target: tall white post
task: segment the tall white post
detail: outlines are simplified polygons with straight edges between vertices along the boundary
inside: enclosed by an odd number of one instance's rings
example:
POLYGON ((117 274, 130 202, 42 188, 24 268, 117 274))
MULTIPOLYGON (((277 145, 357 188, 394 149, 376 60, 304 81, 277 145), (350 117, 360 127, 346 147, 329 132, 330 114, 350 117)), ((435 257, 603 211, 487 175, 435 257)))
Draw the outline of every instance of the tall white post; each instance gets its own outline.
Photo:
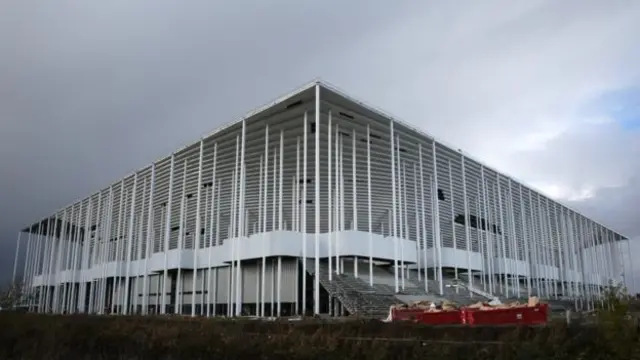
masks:
POLYGON ((236 257, 236 290, 236 316, 240 316, 242 312, 242 289, 244 285, 242 281, 242 269, 240 247, 240 241, 242 241, 247 234, 245 232, 246 215, 245 210, 246 166, 245 162, 246 144, 246 120, 242 119, 241 142, 241 148, 239 168, 240 179, 239 186, 239 209, 238 214, 239 218, 238 227, 238 235, 235 241, 236 245, 236 249, 235 253, 236 257))
MULTIPOLYGON (((196 220, 194 241, 192 246, 193 252, 193 269, 192 292, 191 315, 193 318, 196 314, 196 302, 198 267, 198 253, 200 248, 201 234, 201 205, 202 183, 203 161, 204 144, 203 140, 200 140, 199 147, 198 174, 197 178, 196 203, 196 220)), ((204 288, 202 290, 204 293, 204 288)))
POLYGON ((174 313, 177 314, 182 314, 183 296, 184 296, 182 276, 183 276, 181 263, 184 246, 184 238, 186 231, 186 209, 188 198, 186 194, 187 172, 188 161, 186 158, 183 163, 183 172, 182 181, 181 200, 178 231, 179 231, 177 248, 178 252, 178 259, 177 278, 176 283, 174 313))
MULTIPOLYGON (((370 135, 370 126, 371 125, 367 124, 367 169, 367 202, 368 224, 368 234, 369 256, 369 283, 373 288, 373 258, 372 254, 373 250, 372 230, 372 208, 371 175, 371 159, 370 142, 371 144, 370 135)), ((329 203, 330 205, 331 194, 330 190, 331 186, 329 184, 329 203)), ((329 219, 332 217, 329 215, 329 219)), ((330 152, 330 145, 329 150, 330 152)))
MULTIPOLYGON (((214 225, 217 232, 220 224, 214 222, 214 212, 216 212, 215 203, 217 198, 216 193, 217 183, 216 175, 217 159, 217 141, 214 145, 213 161, 212 170, 211 193, 209 236, 208 261, 207 294, 207 307, 206 316, 208 317, 211 315, 212 299, 215 295, 217 298, 217 293, 215 293, 210 289, 211 285, 212 267, 212 256, 214 245, 214 239, 213 235, 214 225)), ((217 235, 215 240, 218 241, 217 235)), ((215 315, 215 308, 214 313, 215 315)))
POLYGON ((262 248, 262 259, 261 263, 262 267, 261 274, 261 311, 261 316, 265 317, 265 306, 266 298, 265 294, 266 284, 266 241, 269 240, 266 236, 267 228, 267 205, 269 181, 268 180, 268 171, 269 155, 268 151, 269 141, 269 127, 267 123, 265 127, 264 168, 264 199, 262 204, 263 206, 263 212, 262 242, 261 240, 262 248))
POLYGON ((320 86, 316 83, 315 90, 315 124, 316 128, 315 137, 315 175, 314 179, 315 189, 315 269, 314 276, 315 280, 314 293, 315 297, 314 304, 314 313, 319 315, 320 309, 320 282, 319 284, 320 270, 319 255, 320 249, 319 243, 320 231, 320 132, 320 86))
POLYGON ((306 297, 307 261, 307 178, 307 167, 308 163, 307 154, 308 145, 307 140, 308 135, 307 122, 307 113, 305 111, 303 121, 303 188, 302 211, 302 233, 303 241, 302 258, 303 264, 302 295, 302 300, 303 314, 306 315, 307 306, 306 297))
POLYGON ((422 150, 422 144, 418 144, 419 156, 420 183, 421 214, 422 220, 422 250, 423 264, 422 264, 424 271, 424 286, 425 292, 429 292, 428 285, 428 273, 427 238, 426 223, 425 200, 425 195, 424 191, 425 187, 424 182, 424 172, 422 150))
MULTIPOLYGON (((452 165, 450 160, 448 160, 448 175, 449 185, 450 211, 451 220, 453 243, 453 248, 457 253, 457 242, 456 229, 455 216, 456 218, 455 212, 454 195, 453 188, 452 169, 452 165)), ((454 265, 454 278, 457 279, 458 277, 458 267, 454 265)), ((459 290, 456 286, 456 292, 459 290)))
POLYGON ((328 172, 327 181, 327 189, 328 193, 327 197, 328 205, 328 213, 327 217, 328 225, 327 231, 328 235, 328 278, 331 283, 333 274, 333 262, 332 255, 333 251, 332 247, 335 234, 333 227, 332 198, 332 149, 332 113, 329 109, 328 116, 328 130, 327 134, 328 138, 327 147, 328 161, 327 174, 328 172))
POLYGON ((153 246, 152 242, 154 238, 152 235, 154 228, 154 202, 155 180, 156 163, 151 165, 151 176, 149 193, 147 226, 145 244, 144 268, 143 283, 142 312, 143 315, 147 315, 148 311, 148 299, 149 295, 148 288, 149 288, 148 281, 148 275, 149 271, 148 266, 148 259, 153 252, 150 248, 153 246))
POLYGON ((175 161, 175 154, 172 154, 170 161, 170 169, 167 200, 165 208, 166 208, 165 212, 166 216, 164 232, 164 247, 163 245, 164 259, 163 280, 161 296, 162 296, 160 314, 165 314, 167 309, 166 301, 169 277, 168 276, 168 258, 169 242, 171 230, 171 221, 172 205, 175 161))
MULTIPOLYGON (((283 168, 284 146, 284 130, 281 130, 280 135, 280 145, 279 168, 279 183, 278 204, 279 208, 278 221, 278 230, 280 231, 284 230, 283 225, 283 168)), ((281 301, 282 279, 282 257, 279 255, 277 265, 277 316, 280 317, 281 315, 281 301)), ((319 130, 317 127, 317 133, 319 130)))
POLYGON ((132 194, 129 224, 128 243, 126 272, 125 289, 124 291, 125 295, 124 306, 124 310, 123 312, 125 316, 129 313, 130 291, 129 287, 131 275, 130 272, 131 260, 131 256, 133 240, 134 220, 135 207, 136 201, 136 193, 138 177, 138 173, 135 173, 132 194))
POLYGON ((396 213, 396 172, 395 161, 394 130, 393 121, 390 121, 390 144, 391 166, 391 171, 392 179, 391 183, 392 191, 392 231, 394 251, 394 278, 395 292, 398 293, 399 291, 398 274, 398 247, 396 213))
POLYGON ((434 198, 435 211, 433 215, 435 219, 435 242, 438 255, 437 274, 438 272, 439 290, 440 294, 442 295, 444 291, 442 273, 442 254, 441 249, 442 245, 440 229, 440 225, 439 200, 437 195, 438 187, 437 155, 436 145, 435 141, 432 141, 432 152, 434 180, 434 191, 436 192, 436 196, 434 198))
POLYGON ((16 247, 14 259, 14 263, 12 277, 12 283, 15 284, 16 275, 17 269, 18 260, 18 256, 20 248, 20 243, 22 232, 21 230, 18 234, 18 237, 16 243, 16 247))
MULTIPOLYGON (((352 228, 353 231, 358 231, 358 218, 357 195, 357 188, 356 157, 356 132, 354 128, 352 138, 352 217, 353 221, 352 228)), ((358 278, 359 274, 358 269, 358 257, 354 255, 354 277, 358 278)))
MULTIPOLYGON (((462 176, 463 196, 464 218, 465 240, 467 256, 467 274, 469 285, 473 287, 474 278, 473 273, 471 269, 471 254, 473 251, 471 244, 470 227, 470 219, 468 199, 466 175, 465 156, 461 155, 461 166, 462 176)), ((471 290, 469 290, 469 295, 472 296, 471 290)))

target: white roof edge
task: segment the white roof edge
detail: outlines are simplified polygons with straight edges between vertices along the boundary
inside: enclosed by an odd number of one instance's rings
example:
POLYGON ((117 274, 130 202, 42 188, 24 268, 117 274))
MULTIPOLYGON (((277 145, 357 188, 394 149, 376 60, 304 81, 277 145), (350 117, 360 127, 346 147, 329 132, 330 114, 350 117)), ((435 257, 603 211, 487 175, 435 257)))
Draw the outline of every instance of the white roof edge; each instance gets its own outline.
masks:
MULTIPOLYGON (((139 172, 154 164, 164 160, 175 154, 180 152, 202 140, 209 138, 217 133, 235 125, 246 119, 256 115, 311 88, 317 84, 335 93, 349 101, 356 103, 373 112, 392 121, 396 122, 421 135, 449 148, 459 152, 464 156, 484 167, 518 183, 528 189, 542 195, 572 211, 577 214, 589 219, 599 225, 613 231, 629 240, 629 237, 576 210, 562 201, 554 199, 533 188, 515 177, 498 170, 471 156, 448 143, 437 138, 423 130, 419 129, 414 126, 383 110, 348 94, 336 86, 323 80, 318 76, 315 79, 248 112, 243 116, 237 119, 224 124, 202 136, 198 140, 179 147, 176 151, 136 170, 129 173, 123 177, 100 190, 60 208, 54 211, 53 214, 57 213, 84 200, 102 192, 102 191, 139 172)), ((51 218, 51 214, 44 217, 40 220, 24 228, 29 229, 37 223, 51 218)))
POLYGON ((164 160, 194 145, 200 141, 209 138, 217 133, 229 128, 270 108, 300 94, 305 91, 317 85, 321 84, 319 77, 293 90, 259 106, 248 112, 244 116, 226 123, 218 127, 196 140, 180 147, 169 155, 160 158, 153 162, 127 174, 114 182, 112 182, 107 186, 91 194, 53 211, 50 215, 46 216, 35 222, 31 223, 21 229, 29 229, 38 223, 46 220, 52 217, 57 213, 102 192, 110 187, 115 185, 135 174, 140 172, 151 166, 164 160))
POLYGON ((528 189, 544 196, 579 215, 584 217, 603 227, 608 229, 629 240, 629 237, 594 219, 586 215, 563 202, 555 199, 530 186, 525 182, 513 176, 498 170, 493 167, 488 165, 463 151, 455 150, 460 148, 439 139, 423 130, 419 129, 412 125, 394 116, 388 112, 371 105, 348 94, 337 87, 327 82, 319 80, 319 85, 343 97, 347 100, 358 104, 379 115, 404 126, 413 131, 451 149, 460 153, 467 158, 477 163, 483 167, 497 173, 506 178, 516 182, 528 189))

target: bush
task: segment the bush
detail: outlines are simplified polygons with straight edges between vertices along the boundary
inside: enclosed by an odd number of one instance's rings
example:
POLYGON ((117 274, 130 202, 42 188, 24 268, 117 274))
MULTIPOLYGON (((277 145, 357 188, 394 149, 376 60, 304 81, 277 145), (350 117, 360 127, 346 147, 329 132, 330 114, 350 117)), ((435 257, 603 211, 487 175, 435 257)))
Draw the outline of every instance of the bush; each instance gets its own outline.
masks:
POLYGON ((243 320, 172 317, 85 316, 81 315, 62 316, 10 313, 0 313, 0 359, 235 359, 242 358, 265 359, 529 359, 626 359, 639 358, 640 344, 636 330, 626 320, 612 319, 603 326, 567 326, 559 322, 543 327, 432 327, 406 323, 387 324, 373 321, 356 321, 339 323, 315 321, 287 322, 268 322, 243 320))

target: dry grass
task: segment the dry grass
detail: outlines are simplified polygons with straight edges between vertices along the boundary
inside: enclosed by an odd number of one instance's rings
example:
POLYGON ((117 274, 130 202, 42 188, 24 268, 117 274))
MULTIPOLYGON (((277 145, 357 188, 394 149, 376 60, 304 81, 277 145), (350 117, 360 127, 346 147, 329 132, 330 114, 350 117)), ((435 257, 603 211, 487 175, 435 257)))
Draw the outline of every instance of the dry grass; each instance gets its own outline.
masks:
POLYGON ((386 324, 372 321, 336 322, 305 321, 295 322, 272 322, 172 317, 68 316, 55 316, 9 313, 0 313, 0 359, 273 359, 555 359, 640 359, 640 341, 635 326, 630 322, 609 316, 600 326, 567 326, 560 323, 546 327, 528 328, 496 327, 480 328, 458 327, 431 327, 405 323, 386 324))

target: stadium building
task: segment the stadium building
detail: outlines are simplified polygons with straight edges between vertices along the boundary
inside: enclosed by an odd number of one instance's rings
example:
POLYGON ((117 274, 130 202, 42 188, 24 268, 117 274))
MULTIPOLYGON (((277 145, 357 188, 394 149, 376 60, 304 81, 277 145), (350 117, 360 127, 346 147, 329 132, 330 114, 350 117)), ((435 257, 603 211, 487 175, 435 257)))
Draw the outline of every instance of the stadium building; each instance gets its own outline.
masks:
POLYGON ((535 295, 549 299, 578 299, 588 304, 598 299, 610 281, 621 281, 623 267, 618 242, 623 236, 399 120, 354 99, 326 83, 315 81, 250 113, 207 136, 30 225, 20 231, 14 269, 15 279, 20 247, 26 254, 22 275, 28 296, 24 300, 32 311, 60 313, 178 314, 210 316, 288 316, 296 314, 382 314, 394 303, 418 298, 447 299, 462 302, 496 297, 510 299, 535 295))

